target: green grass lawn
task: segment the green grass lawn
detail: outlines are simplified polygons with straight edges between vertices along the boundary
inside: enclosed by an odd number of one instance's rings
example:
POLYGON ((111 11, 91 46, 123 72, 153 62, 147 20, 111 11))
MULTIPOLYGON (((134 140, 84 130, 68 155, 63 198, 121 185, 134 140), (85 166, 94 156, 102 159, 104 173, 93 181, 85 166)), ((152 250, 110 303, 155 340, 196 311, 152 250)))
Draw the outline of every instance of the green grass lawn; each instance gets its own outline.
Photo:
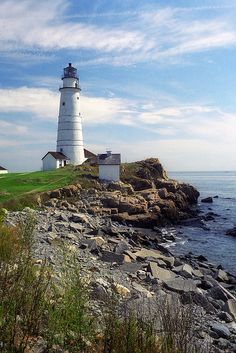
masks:
POLYGON ((19 199, 28 195, 56 189, 70 184, 77 183, 83 183, 86 178, 84 178, 89 172, 89 175, 96 175, 96 169, 89 166, 83 166, 75 168, 71 166, 67 166, 67 167, 45 172, 41 171, 25 173, 12 173, 0 175, 0 205, 3 205, 6 201, 19 199))

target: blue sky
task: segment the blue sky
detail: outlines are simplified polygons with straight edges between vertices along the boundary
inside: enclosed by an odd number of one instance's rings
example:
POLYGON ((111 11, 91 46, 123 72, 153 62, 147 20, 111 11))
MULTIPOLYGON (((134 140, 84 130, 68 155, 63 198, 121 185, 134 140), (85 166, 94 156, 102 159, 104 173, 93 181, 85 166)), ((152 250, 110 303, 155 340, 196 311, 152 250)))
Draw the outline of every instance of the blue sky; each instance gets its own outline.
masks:
POLYGON ((168 170, 236 170, 236 21, 236 1, 212 0, 110 0, 40 0, 0 0, 0 164, 14 171, 40 170, 42 156, 49 150, 55 150, 59 99, 60 75, 69 61, 78 68, 82 90, 81 105, 85 146, 98 154, 108 148, 122 153, 123 162, 158 156, 168 170))

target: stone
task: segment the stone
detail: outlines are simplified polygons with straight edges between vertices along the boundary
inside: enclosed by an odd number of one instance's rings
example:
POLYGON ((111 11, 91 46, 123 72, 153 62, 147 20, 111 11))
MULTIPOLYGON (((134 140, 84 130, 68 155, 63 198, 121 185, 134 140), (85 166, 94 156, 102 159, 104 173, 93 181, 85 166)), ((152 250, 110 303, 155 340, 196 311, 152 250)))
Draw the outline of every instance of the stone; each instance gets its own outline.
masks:
POLYGON ((235 227, 231 229, 228 229, 225 234, 228 235, 235 237, 236 237, 236 227, 235 227))
POLYGON ((89 224, 89 220, 87 216, 86 215, 81 213, 82 214, 76 213, 78 214, 73 214, 71 218, 71 220, 75 223, 84 223, 89 224))
POLYGON ((120 254, 116 254, 116 253, 104 250, 101 251, 102 255, 100 259, 105 262, 109 262, 113 263, 114 262, 119 264, 123 264, 124 260, 124 255, 120 254))
POLYGON ((220 269, 219 269, 217 273, 216 274, 216 279, 223 282, 228 282, 229 279, 227 273, 224 271, 220 269))
POLYGON ((233 320, 232 316, 227 312, 221 311, 218 315, 219 319, 225 321, 227 323, 232 322, 233 320))
POLYGON ((91 237, 90 239, 91 241, 95 241, 96 245, 100 247, 106 243, 106 242, 102 237, 98 236, 99 237, 91 237))
POLYGON ((192 274, 194 277, 203 278, 204 277, 203 273, 199 270, 195 269, 192 269, 192 274))
POLYGON ((77 232, 82 232, 84 231, 84 227, 80 224, 76 223, 70 223, 69 227, 71 231, 75 232, 79 233, 77 232))
POLYGON ((135 254, 128 250, 124 251, 124 254, 129 256, 131 259, 132 260, 136 261, 137 256, 135 254))
POLYGON ((136 252, 135 251, 135 255, 138 259, 139 256, 139 258, 144 260, 150 258, 156 259, 160 259, 164 261, 169 267, 172 267, 174 265, 174 261, 175 261, 174 257, 168 257, 162 254, 160 251, 156 250, 151 250, 144 248, 142 248, 142 249, 136 252))
POLYGON ((114 291, 122 297, 124 298, 129 297, 130 297, 131 292, 130 291, 128 288, 122 285, 117 283, 113 283, 112 288, 114 291))
POLYGON ((211 330, 219 336, 217 337, 228 338, 229 338, 231 334, 230 333, 229 329, 224 325, 220 323, 216 322, 212 322, 211 325, 211 330))
POLYGON ((177 278, 172 279, 163 281, 165 286, 170 290, 173 291, 181 293, 186 292, 197 292, 198 290, 193 280, 189 279, 177 278))
POLYGON ((145 288, 141 285, 135 282, 133 282, 132 285, 133 288, 147 298, 151 298, 152 296, 151 292, 150 292, 145 288))
POLYGON ((203 199, 202 198, 201 202, 206 203, 213 203, 213 198, 211 197, 207 197, 203 199))
POLYGON ((193 304, 193 303, 203 308, 208 313, 216 313, 216 309, 215 308, 207 299, 202 293, 190 292, 186 292, 181 295, 181 302, 184 304, 193 304))
POLYGON ((122 194, 126 194, 130 195, 134 194, 134 190, 131 184, 124 183, 120 181, 118 182, 113 182, 115 181, 108 183, 107 190, 110 191, 117 191, 117 190, 121 192, 122 194))
POLYGON ((217 286, 216 286, 212 287, 212 288, 208 290, 208 295, 212 297, 214 299, 219 300, 223 300, 225 303, 228 299, 228 298, 226 294, 223 289, 217 286))
POLYGON ((236 300, 232 299, 229 299, 226 303, 224 307, 224 310, 230 314, 234 319, 236 322, 236 300))
POLYGON ((129 244, 125 241, 120 241, 115 247, 115 253, 119 254, 123 254, 124 252, 129 250, 130 248, 129 244))
POLYGON ((134 262, 130 263, 125 263, 120 266, 119 269, 122 271, 130 273, 135 273, 141 269, 142 268, 142 264, 141 263, 137 263, 134 262))
POLYGON ((148 269, 148 270, 152 275, 153 277, 162 281, 164 281, 175 277, 176 276, 174 272, 171 271, 158 266, 157 263, 153 262, 149 262, 148 269))
POLYGON ((90 293, 91 299, 96 300, 105 300, 107 297, 107 290, 100 284, 95 282, 91 284, 91 289, 90 293))
POLYGON ((191 266, 187 264, 183 264, 183 265, 173 268, 173 271, 187 278, 192 278, 192 270, 193 270, 191 266))

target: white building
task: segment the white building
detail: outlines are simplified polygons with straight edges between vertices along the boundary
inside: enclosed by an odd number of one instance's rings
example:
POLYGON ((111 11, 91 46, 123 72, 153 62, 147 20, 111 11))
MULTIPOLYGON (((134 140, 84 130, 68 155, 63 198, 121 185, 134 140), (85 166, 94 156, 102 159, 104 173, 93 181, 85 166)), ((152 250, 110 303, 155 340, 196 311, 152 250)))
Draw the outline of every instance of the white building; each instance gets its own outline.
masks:
POLYGON ((120 173, 121 155, 119 154, 112 154, 111 151, 107 151, 107 153, 105 154, 98 154, 97 159, 97 161, 99 169, 99 179, 109 181, 120 181, 120 173))
POLYGON ((0 174, 4 174, 8 173, 8 170, 5 168, 1 166, 0 167, 0 174))
POLYGON ((52 170, 66 166, 68 163, 69 165, 69 158, 62 153, 58 152, 48 152, 42 159, 43 166, 42 169, 44 171, 52 170))
POLYGON ((80 112, 80 94, 79 79, 77 75, 77 69, 73 67, 70 62, 68 67, 64 68, 64 72, 62 77, 63 83, 63 87, 60 88, 61 95, 60 100, 59 116, 58 121, 57 144, 57 152, 63 153, 65 155, 70 159, 70 164, 77 165, 81 165, 85 161, 83 141, 82 126, 82 118, 80 112))

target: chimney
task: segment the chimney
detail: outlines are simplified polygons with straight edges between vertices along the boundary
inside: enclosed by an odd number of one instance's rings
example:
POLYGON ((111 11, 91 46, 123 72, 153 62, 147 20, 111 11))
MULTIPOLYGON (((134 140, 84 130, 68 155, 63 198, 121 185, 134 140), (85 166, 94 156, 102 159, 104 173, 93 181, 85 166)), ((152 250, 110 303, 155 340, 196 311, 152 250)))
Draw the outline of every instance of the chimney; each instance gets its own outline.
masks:
POLYGON ((107 152, 106 150, 107 156, 111 156, 112 152, 111 150, 107 150, 107 152))

